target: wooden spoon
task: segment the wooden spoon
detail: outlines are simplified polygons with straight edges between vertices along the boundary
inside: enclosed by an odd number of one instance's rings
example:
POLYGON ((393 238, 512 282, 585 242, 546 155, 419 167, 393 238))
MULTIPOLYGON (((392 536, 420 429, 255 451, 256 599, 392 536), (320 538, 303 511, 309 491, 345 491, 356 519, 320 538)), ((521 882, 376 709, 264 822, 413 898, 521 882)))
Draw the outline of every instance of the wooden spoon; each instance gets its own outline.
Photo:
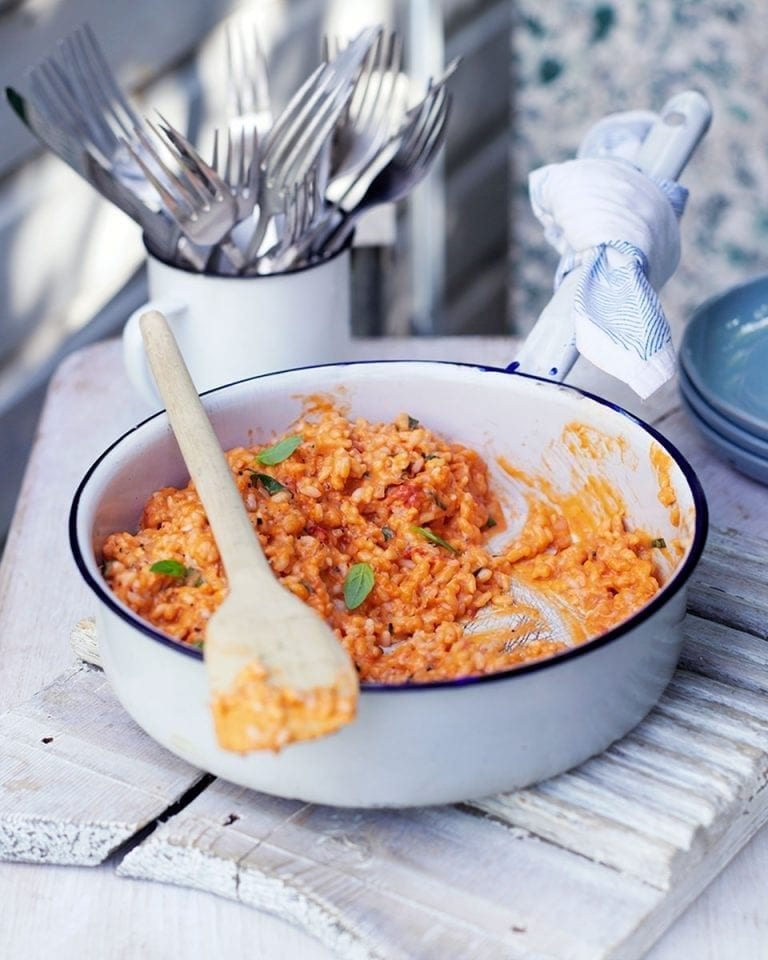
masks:
POLYGON ((359 681, 352 661, 328 625, 308 606, 280 585, 263 553, 226 460, 166 320, 158 311, 143 313, 139 322, 147 355, 175 437, 208 518, 229 581, 229 593, 207 624, 204 652, 212 696, 212 710, 217 738, 222 748, 242 752, 263 748, 276 749, 292 741, 311 739, 335 730, 355 718, 359 681))

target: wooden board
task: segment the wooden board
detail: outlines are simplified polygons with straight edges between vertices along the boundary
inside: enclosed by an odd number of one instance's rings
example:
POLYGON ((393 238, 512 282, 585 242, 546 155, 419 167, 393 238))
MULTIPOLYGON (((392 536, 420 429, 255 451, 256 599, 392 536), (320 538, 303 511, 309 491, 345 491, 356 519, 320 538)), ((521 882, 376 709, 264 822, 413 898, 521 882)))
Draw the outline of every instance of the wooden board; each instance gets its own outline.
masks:
MULTIPOLYGON (((115 849, 167 810, 203 778, 204 774, 166 751, 143 733, 121 708, 100 669, 80 661, 28 701, 0 716, 0 860, 79 865, 101 864, 115 849)), ((79 631, 89 641, 93 632, 79 631)))

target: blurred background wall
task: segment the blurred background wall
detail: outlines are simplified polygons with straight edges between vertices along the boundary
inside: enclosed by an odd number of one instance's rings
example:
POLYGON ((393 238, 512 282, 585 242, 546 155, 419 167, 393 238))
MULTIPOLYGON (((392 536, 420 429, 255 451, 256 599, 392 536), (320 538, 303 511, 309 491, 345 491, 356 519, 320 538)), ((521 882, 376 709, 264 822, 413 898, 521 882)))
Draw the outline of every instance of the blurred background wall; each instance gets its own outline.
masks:
MULTIPOLYGON (((768 4, 746 0, 332 0, 134 0, 129 4, 86 0, 0 0, 0 80, 24 91, 24 69, 52 51, 57 39, 84 21, 90 22, 123 86, 149 111, 158 108, 206 149, 226 91, 221 20, 236 12, 252 16, 269 56, 274 99, 279 106, 318 62, 321 35, 348 36, 360 25, 379 20, 403 33, 409 74, 422 85, 455 55, 464 59, 451 84, 455 103, 444 160, 435 174, 397 213, 395 246, 365 246, 355 252, 355 329, 364 334, 494 334, 526 332, 549 297, 556 259, 529 210, 526 183, 531 168, 571 156, 587 127, 604 114, 624 109, 660 107, 670 95, 690 86, 703 90, 713 103, 715 118, 710 133, 683 177, 692 195, 683 225, 683 262, 662 297, 677 334, 693 306, 713 292, 765 268, 768 209, 762 187, 767 170, 768 4)), ((54 157, 44 154, 4 102, 0 109, 0 537, 9 520, 47 380, 63 355, 80 345, 118 332, 129 312, 144 300, 143 250, 138 228, 54 157)))

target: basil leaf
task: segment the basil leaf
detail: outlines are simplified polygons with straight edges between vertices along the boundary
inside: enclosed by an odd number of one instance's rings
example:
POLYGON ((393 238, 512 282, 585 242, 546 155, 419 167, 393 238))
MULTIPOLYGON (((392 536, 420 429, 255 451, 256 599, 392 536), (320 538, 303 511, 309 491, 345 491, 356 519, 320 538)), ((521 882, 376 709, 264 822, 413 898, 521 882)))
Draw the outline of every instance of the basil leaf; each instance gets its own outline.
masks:
POLYGON ((269 475, 253 471, 251 477, 251 485, 255 487, 260 483, 271 497, 280 492, 287 490, 288 488, 273 477, 269 475))
POLYGON ((150 571, 158 574, 165 575, 181 579, 186 578, 189 572, 187 567, 179 561, 172 559, 164 559, 151 564, 150 571))
POLYGON ((666 548, 666 542, 664 538, 659 537, 651 540, 650 546, 653 548, 666 548))
POLYGON ((385 541, 389 541, 395 536, 394 532, 391 528, 387 526, 383 526, 381 529, 382 534, 385 540, 385 541))
POLYGON ((457 555, 460 551, 446 541, 427 527, 412 525, 412 530, 428 541, 434 544, 445 548, 457 555))
POLYGON ((493 528, 497 526, 497 521, 490 515, 481 529, 484 530, 488 530, 493 528))
POLYGON ((350 568, 344 582, 344 600, 348 609, 353 610, 361 605, 373 588, 375 580, 374 570, 370 563, 363 562, 354 564, 350 568))
POLYGON ((407 420, 408 425, 408 429, 414 429, 420 425, 420 421, 409 414, 407 420))
POLYGON ((292 435, 287 437, 270 447, 262 451, 256 456, 256 460, 263 465, 276 465, 291 456, 303 441, 303 435, 292 435))

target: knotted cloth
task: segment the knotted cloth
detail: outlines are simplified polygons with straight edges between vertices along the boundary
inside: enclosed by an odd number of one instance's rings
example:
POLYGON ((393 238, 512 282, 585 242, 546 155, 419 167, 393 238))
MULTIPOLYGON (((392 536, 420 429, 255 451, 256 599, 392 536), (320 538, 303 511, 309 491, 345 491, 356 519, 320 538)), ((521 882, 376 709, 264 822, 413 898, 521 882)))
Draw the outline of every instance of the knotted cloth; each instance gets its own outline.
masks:
POLYGON ((680 257, 679 221, 689 192, 674 181, 651 178, 632 163, 656 114, 636 111, 604 118, 587 133, 576 160, 544 166, 529 174, 529 195, 534 214, 544 226, 546 238, 562 256, 555 276, 555 289, 574 268, 580 271, 573 300, 572 317, 577 349, 592 363, 628 384, 642 399, 650 395, 673 375, 676 361, 669 326, 657 292, 675 271, 680 257))

